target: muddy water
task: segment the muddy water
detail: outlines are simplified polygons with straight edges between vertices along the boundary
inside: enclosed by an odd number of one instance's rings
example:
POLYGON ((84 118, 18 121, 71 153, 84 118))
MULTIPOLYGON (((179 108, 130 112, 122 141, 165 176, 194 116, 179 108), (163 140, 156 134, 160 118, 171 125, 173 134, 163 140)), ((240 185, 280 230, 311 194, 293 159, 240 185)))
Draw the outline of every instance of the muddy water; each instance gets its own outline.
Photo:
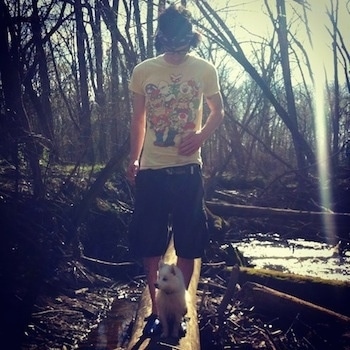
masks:
POLYGON ((263 268, 309 276, 314 276, 326 279, 333 279, 337 280, 350 281, 350 251, 346 251, 340 256, 336 248, 325 243, 300 239, 281 239, 277 234, 270 236, 256 234, 243 239, 239 242, 234 243, 234 246, 238 248, 249 261, 258 268, 263 268))

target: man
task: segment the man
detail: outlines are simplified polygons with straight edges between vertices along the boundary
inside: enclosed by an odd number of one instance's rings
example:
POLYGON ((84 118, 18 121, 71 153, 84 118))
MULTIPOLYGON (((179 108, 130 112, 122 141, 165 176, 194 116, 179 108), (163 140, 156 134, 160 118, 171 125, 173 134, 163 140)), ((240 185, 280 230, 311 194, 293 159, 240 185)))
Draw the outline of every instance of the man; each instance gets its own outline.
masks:
POLYGON ((177 266, 183 271, 186 287, 190 284, 195 259, 202 256, 207 240, 207 230, 204 206, 204 195, 201 169, 202 163, 200 148, 222 121, 224 114, 216 69, 212 64, 189 53, 190 49, 196 47, 199 42, 199 34, 192 30, 191 14, 185 9, 171 5, 159 17, 155 45, 158 52, 163 52, 159 56, 146 60, 135 67, 130 82, 130 89, 133 93, 133 115, 130 134, 131 141, 130 160, 127 172, 128 180, 136 185, 135 209, 130 229, 130 249, 137 256, 143 258, 152 304, 152 313, 144 330, 152 332, 157 321, 157 309, 155 301, 155 283, 157 276, 158 262, 165 252, 169 241, 168 233, 169 219, 173 234, 175 251, 177 256, 177 266), (202 124, 203 96, 205 97, 210 113, 204 125, 202 124))

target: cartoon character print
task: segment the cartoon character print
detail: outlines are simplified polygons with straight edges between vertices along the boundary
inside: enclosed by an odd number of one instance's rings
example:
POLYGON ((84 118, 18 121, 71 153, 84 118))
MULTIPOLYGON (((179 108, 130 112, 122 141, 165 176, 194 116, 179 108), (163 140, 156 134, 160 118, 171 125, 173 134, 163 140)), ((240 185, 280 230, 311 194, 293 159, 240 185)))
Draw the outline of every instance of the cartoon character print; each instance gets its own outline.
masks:
POLYGON ((167 117, 167 112, 164 95, 161 92, 160 88, 153 84, 149 84, 146 88, 146 94, 148 95, 148 99, 149 121, 152 129, 154 130, 156 138, 154 142, 155 145, 162 145, 163 141, 163 136, 166 130, 169 125, 169 121, 167 117))
POLYGON ((146 85, 146 93, 148 97, 147 102, 148 112, 148 121, 152 130, 154 130, 155 135, 154 146, 165 147, 175 146, 175 137, 189 130, 193 130, 195 126, 194 120, 195 118, 195 111, 198 107, 200 102, 199 97, 199 84, 192 79, 182 82, 182 75, 170 75, 171 84, 164 81, 159 82, 158 85, 150 84, 146 85))

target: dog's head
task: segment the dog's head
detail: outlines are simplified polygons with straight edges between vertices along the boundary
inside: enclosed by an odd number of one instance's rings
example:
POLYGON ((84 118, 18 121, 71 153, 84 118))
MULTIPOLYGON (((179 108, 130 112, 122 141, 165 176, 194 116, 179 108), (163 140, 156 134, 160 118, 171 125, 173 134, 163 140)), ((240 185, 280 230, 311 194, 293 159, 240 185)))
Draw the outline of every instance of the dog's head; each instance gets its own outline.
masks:
POLYGON ((184 288, 184 281, 182 273, 180 269, 176 265, 172 264, 173 265, 166 264, 161 260, 159 263, 158 276, 156 284, 155 282, 155 287, 162 291, 163 291, 167 294, 178 292, 184 288))

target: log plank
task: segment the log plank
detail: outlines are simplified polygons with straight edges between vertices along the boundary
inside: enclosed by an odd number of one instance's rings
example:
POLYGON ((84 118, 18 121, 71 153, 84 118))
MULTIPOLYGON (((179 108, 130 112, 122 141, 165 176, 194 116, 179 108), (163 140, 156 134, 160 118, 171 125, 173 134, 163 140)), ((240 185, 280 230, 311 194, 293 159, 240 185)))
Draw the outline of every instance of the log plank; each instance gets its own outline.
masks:
POLYGON ((253 303, 257 309, 267 312, 277 313, 291 319, 295 319, 297 317, 307 323, 314 325, 327 324, 331 327, 337 328, 341 331, 349 331, 350 327, 350 318, 344 315, 340 314, 328 309, 293 296, 253 282, 246 282, 242 287, 242 289, 237 293, 237 297, 243 296, 251 298, 253 303))
POLYGON ((321 212, 279 208, 252 206, 235 204, 231 204, 226 202, 206 201, 206 206, 213 215, 225 217, 242 217, 246 218, 267 217, 271 219, 291 220, 294 221, 298 220, 320 228, 328 237, 334 237, 336 231, 338 237, 348 238, 350 223, 350 212, 341 213, 324 211, 321 212))
MULTIPOLYGON (((242 285, 247 282, 254 282, 267 287, 278 290, 285 293, 321 306, 350 317, 350 305, 348 301, 350 300, 350 281, 344 281, 324 279, 319 277, 314 277, 264 269, 260 269, 240 266, 239 270, 239 284, 242 285)), ((233 266, 227 266, 224 269, 232 274, 233 266)))
MULTIPOLYGON (((151 314, 151 302, 148 287, 146 287, 140 299, 135 322, 132 333, 131 339, 128 346, 128 350, 145 349, 153 350, 162 349, 200 350, 199 327, 198 329, 196 302, 196 295, 201 265, 201 259, 195 259, 194 270, 188 292, 188 312, 186 316, 190 319, 187 323, 187 332, 185 337, 173 341, 168 339, 163 340, 158 337, 147 338, 143 333, 143 329, 145 325, 145 318, 151 314)), ((171 243, 164 258, 165 262, 169 264, 176 263, 176 258, 174 249, 171 243)))
POLYGON ((206 201, 207 206, 214 214, 226 216, 235 216, 252 217, 263 216, 282 217, 286 217, 290 219, 297 219, 311 221, 309 220, 332 219, 341 220, 339 221, 346 223, 350 222, 350 213, 321 212, 309 211, 298 210, 267 207, 251 206, 245 205, 233 204, 222 202, 206 201))

